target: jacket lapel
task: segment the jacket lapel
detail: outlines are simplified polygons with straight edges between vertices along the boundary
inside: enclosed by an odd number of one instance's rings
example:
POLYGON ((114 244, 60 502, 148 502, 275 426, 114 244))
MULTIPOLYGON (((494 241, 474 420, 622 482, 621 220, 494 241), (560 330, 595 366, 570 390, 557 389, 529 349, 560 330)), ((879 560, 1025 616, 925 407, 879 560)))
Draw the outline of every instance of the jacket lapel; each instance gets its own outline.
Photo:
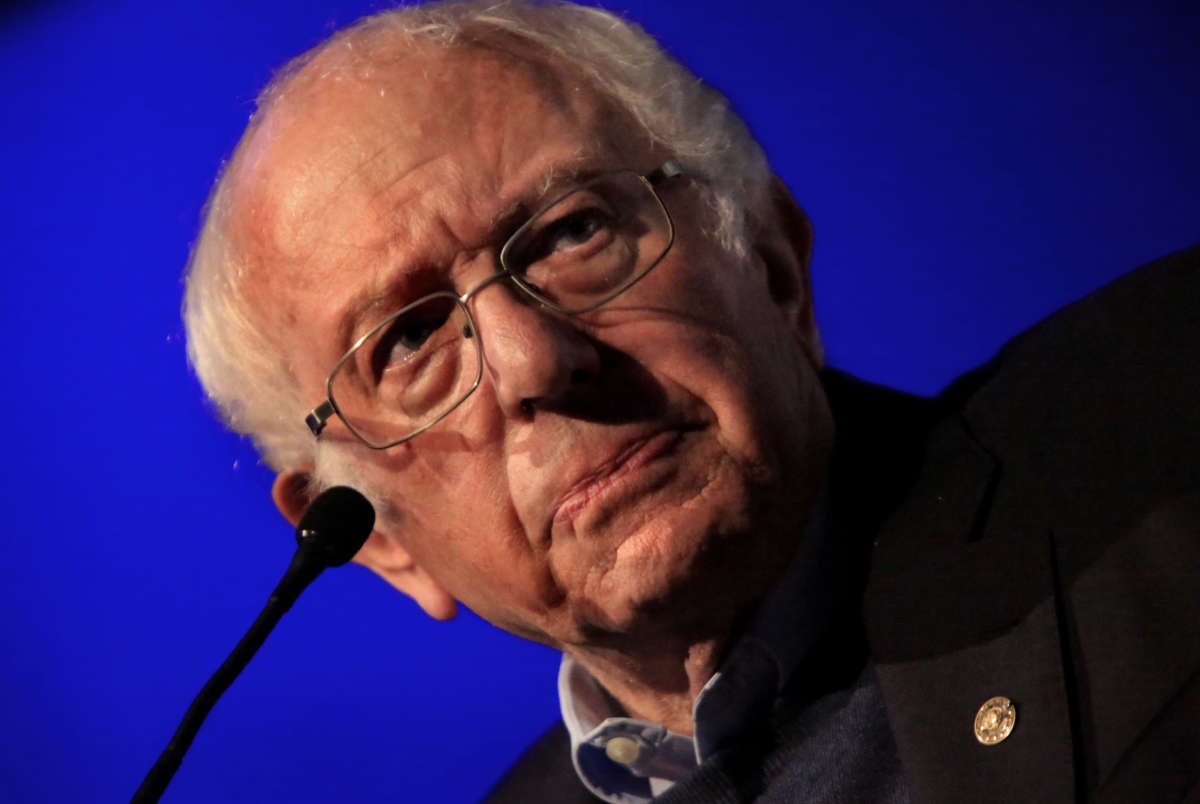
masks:
POLYGON ((972 437, 963 421, 955 415, 932 431, 919 473, 904 502, 880 530, 863 611, 876 668, 906 776, 915 801, 1074 801, 1075 780, 1071 722, 1062 660, 1066 644, 1058 623, 1061 607, 1054 550, 1049 534, 1022 526, 1019 516, 1000 531, 989 517, 1002 467, 972 437), (998 695, 1011 700, 1016 712, 1015 728, 1003 741, 985 746, 975 736, 975 718, 982 704, 998 695))

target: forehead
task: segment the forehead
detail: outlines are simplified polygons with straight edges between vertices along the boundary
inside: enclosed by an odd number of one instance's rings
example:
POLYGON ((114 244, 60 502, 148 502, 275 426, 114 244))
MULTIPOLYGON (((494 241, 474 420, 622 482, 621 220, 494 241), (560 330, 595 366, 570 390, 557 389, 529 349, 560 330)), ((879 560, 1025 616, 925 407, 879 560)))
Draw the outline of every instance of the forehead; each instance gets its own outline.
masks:
POLYGON ((236 164, 234 248, 249 272, 256 312, 269 319, 268 330, 284 329, 350 304, 352 296, 381 292, 402 268, 429 268, 488 242, 506 213, 537 201, 549 177, 578 170, 625 167, 647 148, 635 142, 635 125, 613 125, 623 118, 582 79, 534 54, 476 46, 445 48, 429 45, 397 54, 360 55, 340 49, 321 54, 290 81, 243 146, 236 164))

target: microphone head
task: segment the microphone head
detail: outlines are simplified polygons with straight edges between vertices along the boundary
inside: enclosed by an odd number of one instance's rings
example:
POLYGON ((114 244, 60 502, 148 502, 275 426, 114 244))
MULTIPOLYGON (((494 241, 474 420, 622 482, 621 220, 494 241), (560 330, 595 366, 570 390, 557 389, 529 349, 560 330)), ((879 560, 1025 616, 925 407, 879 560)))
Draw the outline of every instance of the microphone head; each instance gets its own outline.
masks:
POLYGON ((334 486, 319 494, 303 515, 297 527, 296 538, 299 545, 320 556, 323 563, 328 567, 340 566, 348 562, 360 549, 373 529, 375 518, 374 508, 360 492, 347 486, 334 486))

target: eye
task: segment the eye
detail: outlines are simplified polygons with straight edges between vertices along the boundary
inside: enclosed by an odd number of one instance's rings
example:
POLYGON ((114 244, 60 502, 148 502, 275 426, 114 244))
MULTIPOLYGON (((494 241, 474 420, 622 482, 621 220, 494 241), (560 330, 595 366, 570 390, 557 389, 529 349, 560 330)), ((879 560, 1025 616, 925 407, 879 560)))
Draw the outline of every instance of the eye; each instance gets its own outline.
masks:
POLYGON ((611 223, 611 216, 604 210, 597 208, 578 210, 555 221, 545 228, 542 239, 545 254, 576 248, 586 243, 611 223))
POLYGON ((395 344, 394 349, 399 350, 415 351, 421 347, 438 326, 429 322, 409 322, 403 329, 395 333, 395 344))
POLYGON ((407 362, 424 349, 448 320, 455 302, 445 299, 432 299, 400 314, 378 337, 370 353, 373 375, 377 378, 390 367, 407 362))
POLYGON ((521 273, 537 263, 555 264, 560 261, 586 259, 597 250, 603 248, 614 239, 618 221, 610 206, 596 194, 588 192, 578 192, 569 196, 534 219, 514 244, 510 254, 511 268, 521 273))

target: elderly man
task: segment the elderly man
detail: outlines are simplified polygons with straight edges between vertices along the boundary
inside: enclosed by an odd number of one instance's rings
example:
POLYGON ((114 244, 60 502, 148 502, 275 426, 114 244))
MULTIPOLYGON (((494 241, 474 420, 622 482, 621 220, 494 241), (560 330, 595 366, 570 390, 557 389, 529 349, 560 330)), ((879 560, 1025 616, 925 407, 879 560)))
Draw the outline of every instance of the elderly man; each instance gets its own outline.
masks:
POLYGON ((1196 380, 1170 371, 1195 359, 1196 252, 1163 262, 1044 324, 936 401, 916 400, 823 370, 807 280, 811 237, 807 220, 730 107, 633 26, 593 8, 519 3, 443 3, 385 12, 338 34, 288 67, 272 84, 216 188, 189 268, 186 315, 194 368, 234 429, 250 434, 276 471, 275 504, 294 523, 320 488, 346 482, 370 496, 380 517, 357 558, 438 619, 453 617, 458 601, 509 632, 562 650, 562 718, 494 792, 495 800, 542 801, 1054 801, 1146 794, 1165 800, 1199 794, 1200 639, 1196 380))

